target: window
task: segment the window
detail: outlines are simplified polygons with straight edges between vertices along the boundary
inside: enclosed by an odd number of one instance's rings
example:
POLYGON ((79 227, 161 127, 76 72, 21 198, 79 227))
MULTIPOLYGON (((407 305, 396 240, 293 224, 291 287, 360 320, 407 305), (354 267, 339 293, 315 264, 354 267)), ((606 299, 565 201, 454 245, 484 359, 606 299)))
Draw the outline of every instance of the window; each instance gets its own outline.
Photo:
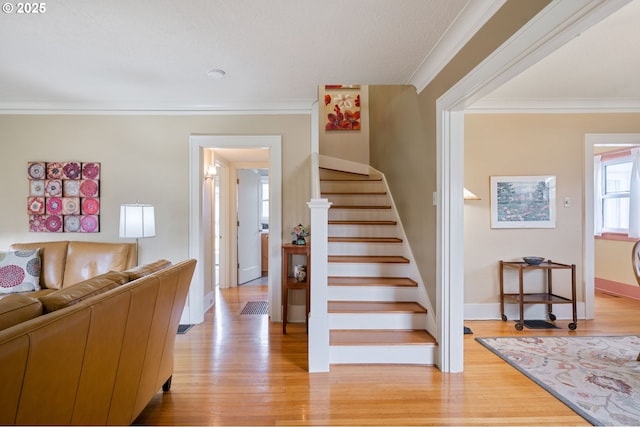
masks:
POLYGON ((260 195, 261 193, 261 210, 260 214, 261 218, 261 222, 264 224, 269 224, 269 187, 268 176, 263 175, 261 178, 260 195))
POLYGON ((629 224, 630 177, 631 177, 632 166, 631 155, 626 153, 626 155, 608 159, 603 158, 601 165, 602 187, 601 199, 602 203, 601 207, 602 211, 602 231, 607 232, 628 233, 629 224))

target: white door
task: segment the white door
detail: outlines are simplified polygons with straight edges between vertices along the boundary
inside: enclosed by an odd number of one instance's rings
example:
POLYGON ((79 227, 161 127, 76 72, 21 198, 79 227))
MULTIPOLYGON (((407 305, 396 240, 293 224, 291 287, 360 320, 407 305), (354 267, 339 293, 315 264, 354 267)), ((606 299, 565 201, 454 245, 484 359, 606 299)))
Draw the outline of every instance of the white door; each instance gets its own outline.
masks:
POLYGON ((238 174, 237 194, 238 199, 237 210, 238 225, 237 229, 238 243, 237 241, 238 277, 238 284, 242 284, 261 277, 261 245, 260 202, 259 189, 261 181, 260 175, 256 171, 249 169, 239 169, 238 174))

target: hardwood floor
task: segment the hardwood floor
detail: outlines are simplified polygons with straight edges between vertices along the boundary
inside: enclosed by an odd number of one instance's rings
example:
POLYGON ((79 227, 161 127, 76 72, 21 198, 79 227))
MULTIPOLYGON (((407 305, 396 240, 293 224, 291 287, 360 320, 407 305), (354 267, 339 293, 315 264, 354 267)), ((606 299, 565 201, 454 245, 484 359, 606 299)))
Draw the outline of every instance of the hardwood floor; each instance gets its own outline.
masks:
POLYGON ((557 321, 561 329, 515 331, 513 321, 470 321, 464 322, 475 334, 465 336, 465 372, 458 374, 443 374, 435 368, 418 366, 334 365, 329 373, 307 373, 307 338, 304 324, 288 324, 288 334, 283 336, 280 323, 270 323, 267 315, 239 315, 246 302, 268 299, 266 285, 222 289, 215 311, 207 314, 205 323, 194 326, 186 335, 177 335, 175 367, 171 392, 159 392, 138 418, 134 424, 150 425, 591 425, 565 405, 475 341, 475 337, 543 335, 609 335, 640 334, 640 301, 596 293, 596 320, 579 322, 577 331, 569 331, 565 321, 557 321))

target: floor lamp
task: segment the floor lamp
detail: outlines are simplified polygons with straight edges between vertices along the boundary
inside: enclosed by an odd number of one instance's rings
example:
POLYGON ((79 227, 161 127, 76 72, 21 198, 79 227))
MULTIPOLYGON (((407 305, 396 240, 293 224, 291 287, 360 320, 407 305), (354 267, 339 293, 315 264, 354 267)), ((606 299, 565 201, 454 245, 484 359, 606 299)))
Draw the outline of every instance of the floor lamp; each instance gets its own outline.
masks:
POLYGON ((124 204, 120 206, 120 219, 119 236, 122 238, 136 238, 136 265, 138 265, 139 257, 139 238, 155 237, 155 223, 154 206, 149 204, 139 204, 124 204))

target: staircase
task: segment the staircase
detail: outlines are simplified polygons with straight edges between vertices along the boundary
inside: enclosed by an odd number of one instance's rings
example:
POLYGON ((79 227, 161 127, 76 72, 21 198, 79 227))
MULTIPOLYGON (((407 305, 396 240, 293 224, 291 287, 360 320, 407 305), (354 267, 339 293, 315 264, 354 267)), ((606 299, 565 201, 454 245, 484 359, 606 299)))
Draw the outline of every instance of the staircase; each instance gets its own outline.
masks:
POLYGON ((432 335, 427 332, 428 317, 419 286, 417 268, 411 263, 410 254, 384 181, 381 174, 373 170, 367 175, 340 172, 320 168, 321 195, 332 203, 329 213, 328 230, 328 308, 330 335, 330 364, 372 363, 433 365, 436 343, 432 335))

